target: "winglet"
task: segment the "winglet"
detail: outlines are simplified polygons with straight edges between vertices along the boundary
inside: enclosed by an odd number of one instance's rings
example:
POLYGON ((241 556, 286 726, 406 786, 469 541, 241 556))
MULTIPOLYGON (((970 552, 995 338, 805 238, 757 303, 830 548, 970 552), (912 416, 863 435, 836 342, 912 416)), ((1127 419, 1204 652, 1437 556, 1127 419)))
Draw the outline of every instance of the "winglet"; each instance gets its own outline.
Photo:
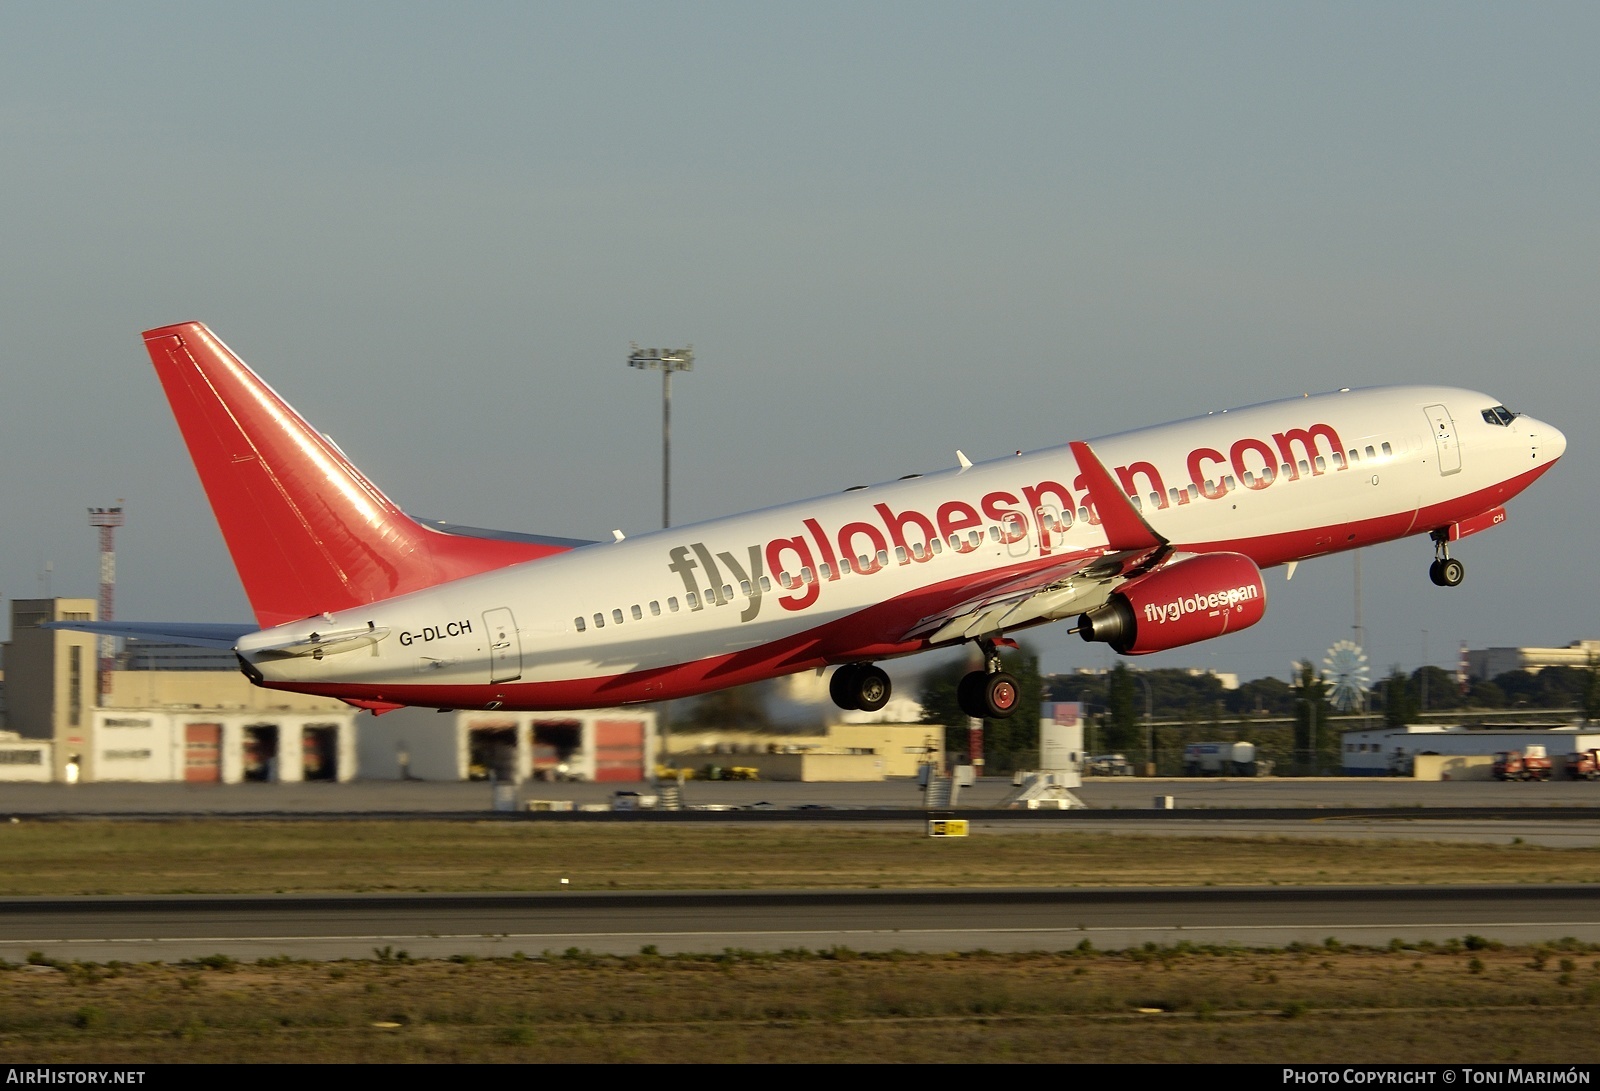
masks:
POLYGON ((1118 551, 1155 549, 1167 545, 1168 541, 1151 528, 1123 490, 1085 442, 1072 440, 1070 447, 1089 489, 1089 498, 1094 505, 1111 548, 1118 551))

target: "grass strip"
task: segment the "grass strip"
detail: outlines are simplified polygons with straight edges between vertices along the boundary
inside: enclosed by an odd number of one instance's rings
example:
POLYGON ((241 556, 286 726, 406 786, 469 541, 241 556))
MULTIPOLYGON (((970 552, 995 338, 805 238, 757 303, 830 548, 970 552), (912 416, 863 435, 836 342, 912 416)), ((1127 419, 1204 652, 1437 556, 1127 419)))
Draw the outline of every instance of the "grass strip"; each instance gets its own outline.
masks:
POLYGON ((193 822, 98 821, 0 824, 0 895, 499 891, 556 889, 587 890, 734 889, 844 887, 1340 884, 1600 881, 1600 849, 1526 845, 1287 838, 1205 838, 1060 831, 932 840, 917 827, 891 828, 523 824, 440 822, 193 822))

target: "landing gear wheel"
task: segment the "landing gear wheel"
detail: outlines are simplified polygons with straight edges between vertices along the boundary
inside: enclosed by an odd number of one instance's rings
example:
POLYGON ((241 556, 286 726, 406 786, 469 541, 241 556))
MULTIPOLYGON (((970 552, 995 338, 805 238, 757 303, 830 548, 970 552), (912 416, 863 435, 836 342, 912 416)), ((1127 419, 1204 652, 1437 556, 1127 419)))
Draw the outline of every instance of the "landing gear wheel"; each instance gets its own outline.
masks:
POLYGON ((884 671, 872 665, 863 665, 858 669, 855 679, 855 687, 857 698, 856 707, 862 711, 871 712, 879 711, 887 704, 892 692, 891 682, 884 671))
POLYGON ((982 670, 971 672, 963 676, 958 684, 957 693, 957 701, 961 710, 970 717, 981 718, 989 715, 984 696, 984 688, 990 676, 982 670))
POLYGON ((856 710, 855 680, 860 664, 845 664, 836 669, 830 680, 829 687, 830 697, 837 707, 847 710, 856 710))
POLYGON ((983 692, 987 713, 988 718, 1008 718, 1014 713, 1020 701, 1020 695, 1015 678, 1007 673, 1001 672, 987 676, 983 692))
POLYGON ((882 709, 888 701, 892 692, 890 680, 885 672, 871 664, 848 664, 838 668, 830 681, 830 695, 835 704, 842 709, 874 712, 882 709))
POLYGON ((1452 587, 1459 586, 1464 580, 1464 566, 1459 560, 1452 558, 1447 558, 1438 563, 1439 575, 1436 582, 1443 586, 1452 587))
POLYGON ((1441 575, 1442 560, 1436 559, 1430 564, 1429 571, 1429 578, 1435 585, 1444 586, 1441 575))

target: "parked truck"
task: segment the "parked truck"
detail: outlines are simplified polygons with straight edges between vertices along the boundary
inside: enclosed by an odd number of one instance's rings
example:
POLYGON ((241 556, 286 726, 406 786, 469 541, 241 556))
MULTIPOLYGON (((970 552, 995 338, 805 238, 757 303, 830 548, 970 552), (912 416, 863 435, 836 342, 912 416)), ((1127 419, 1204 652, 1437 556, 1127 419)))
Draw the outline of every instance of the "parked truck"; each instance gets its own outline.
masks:
POLYGON ((1600 749, 1592 748, 1570 754, 1566 756, 1565 770, 1567 778, 1575 780, 1580 779, 1595 780, 1600 779, 1600 749))
POLYGON ((1524 750, 1501 751, 1496 753, 1493 768, 1494 779, 1504 781, 1547 781, 1551 779, 1552 765, 1543 745, 1530 745, 1524 750))
POLYGON ((1227 775, 1254 776, 1258 772, 1255 746, 1248 742, 1189 743, 1184 750, 1184 767, 1187 775, 1227 775))

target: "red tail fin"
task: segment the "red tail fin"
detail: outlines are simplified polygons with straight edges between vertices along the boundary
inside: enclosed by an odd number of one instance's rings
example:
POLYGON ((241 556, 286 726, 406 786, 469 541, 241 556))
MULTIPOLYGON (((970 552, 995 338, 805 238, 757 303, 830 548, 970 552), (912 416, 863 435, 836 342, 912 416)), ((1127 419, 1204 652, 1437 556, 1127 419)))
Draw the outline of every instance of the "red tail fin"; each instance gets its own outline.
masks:
POLYGON ((267 626, 364 604, 560 551, 560 546, 452 536, 429 529, 404 514, 201 323, 186 323, 147 331, 144 339, 259 623, 267 626))

